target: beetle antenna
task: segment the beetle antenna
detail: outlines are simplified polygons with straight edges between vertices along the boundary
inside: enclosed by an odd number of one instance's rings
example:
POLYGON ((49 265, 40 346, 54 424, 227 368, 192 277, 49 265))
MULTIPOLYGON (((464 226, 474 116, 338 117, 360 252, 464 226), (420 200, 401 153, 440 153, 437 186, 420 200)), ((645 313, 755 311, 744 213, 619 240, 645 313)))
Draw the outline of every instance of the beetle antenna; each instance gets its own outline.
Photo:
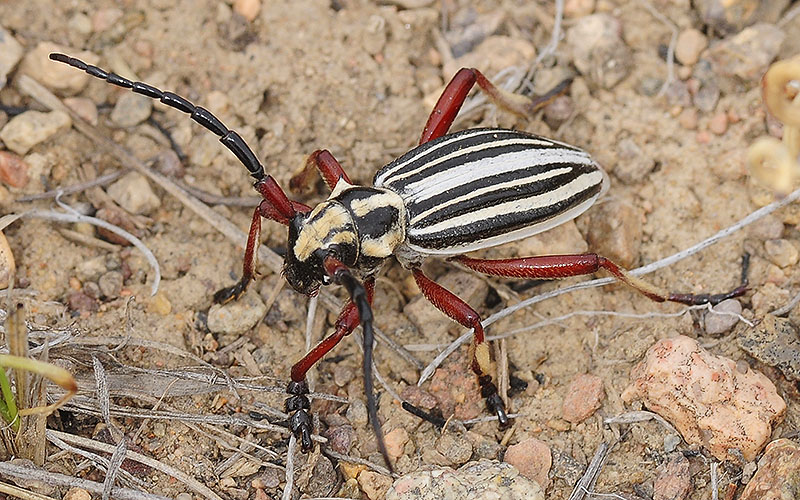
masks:
POLYGON ((220 142, 235 155, 240 162, 245 166, 255 180, 258 191, 287 219, 291 219, 296 213, 282 189, 278 187, 271 175, 267 175, 262 165, 252 150, 236 131, 228 129, 221 120, 203 107, 196 106, 188 100, 172 92, 164 91, 146 83, 133 81, 80 60, 61 53, 50 53, 49 58, 55 61, 64 63, 83 71, 92 76, 144 96, 157 100, 166 105, 190 115, 191 119, 219 137, 220 142), (267 188, 258 189, 260 185, 267 188))
POLYGON ((376 437, 378 448, 389 470, 393 472, 393 468, 389 459, 380 423, 377 413, 377 402, 375 397, 372 373, 374 335, 373 324, 373 314, 365 287, 344 264, 334 257, 329 255, 323 261, 323 265, 326 271, 336 284, 341 284, 348 292, 352 302, 356 305, 359 315, 359 319, 363 333, 363 368, 364 386, 366 395, 368 415, 376 437))

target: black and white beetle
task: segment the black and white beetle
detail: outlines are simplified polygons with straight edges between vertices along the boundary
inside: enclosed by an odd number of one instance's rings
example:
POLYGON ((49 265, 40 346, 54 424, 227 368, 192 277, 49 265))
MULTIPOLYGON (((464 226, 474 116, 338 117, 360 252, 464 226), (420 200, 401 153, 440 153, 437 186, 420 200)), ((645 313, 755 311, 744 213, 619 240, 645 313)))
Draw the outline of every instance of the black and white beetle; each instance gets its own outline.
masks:
POLYGON ((563 143, 515 130, 480 128, 448 134, 448 130, 471 88, 476 84, 499 106, 521 115, 533 113, 566 88, 566 81, 541 98, 531 99, 499 90, 476 69, 461 69, 449 83, 428 119, 418 146, 380 169, 375 176, 372 187, 354 185, 334 157, 324 149, 310 155, 304 171, 292 180, 302 183, 316 167, 333 193, 314 208, 290 200, 240 136, 206 110, 177 95, 140 82, 134 82, 63 54, 51 54, 49 58, 70 65, 108 82, 158 100, 185 113, 202 126, 215 133, 255 178, 254 188, 265 198, 254 211, 245 253, 242 278, 236 285, 219 291, 214 297, 219 303, 240 297, 254 277, 262 216, 288 226, 288 246, 283 272, 290 285, 302 294, 314 295, 322 285, 333 283, 344 285, 351 299, 343 309, 332 333, 292 367, 286 409, 291 414, 289 425, 305 450, 311 449, 312 424, 305 373, 360 323, 364 334, 364 382, 370 419, 382 454, 389 464, 377 416, 371 373, 373 334, 371 305, 376 272, 390 255, 411 271, 423 295, 446 315, 474 332, 471 348, 471 369, 475 372, 488 407, 503 425, 509 421, 492 378, 493 367, 478 313, 455 295, 426 277, 420 267, 424 259, 433 256, 442 257, 479 272, 496 276, 535 279, 551 279, 591 274, 602 268, 651 299, 689 304, 713 303, 745 293, 745 286, 719 295, 672 294, 633 276, 598 254, 561 255, 495 260, 469 258, 465 253, 514 241, 546 230, 574 218, 586 211, 608 187, 607 176, 585 151, 563 143))

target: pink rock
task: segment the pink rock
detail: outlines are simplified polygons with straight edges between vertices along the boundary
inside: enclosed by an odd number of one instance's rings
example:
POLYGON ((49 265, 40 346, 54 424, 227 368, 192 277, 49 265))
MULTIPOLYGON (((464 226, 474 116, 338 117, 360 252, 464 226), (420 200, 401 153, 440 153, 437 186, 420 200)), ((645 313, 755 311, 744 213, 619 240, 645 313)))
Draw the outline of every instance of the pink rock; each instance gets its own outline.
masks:
POLYGON ((574 379, 569 386, 563 402, 562 413, 563 419, 576 424, 590 417, 602 404, 602 400, 605 396, 602 379, 595 375, 585 374, 581 374, 574 379))
POLYGON ((653 489, 654 491, 653 500, 683 500, 687 498, 692 491, 692 485, 689 461, 681 453, 677 452, 672 454, 668 460, 658 469, 657 476, 654 482, 653 489))
POLYGON ((523 476, 535 481, 541 486, 542 490, 546 490, 549 484, 549 479, 548 474, 552 464, 552 459, 551 452, 547 444, 540 440, 535 438, 530 438, 516 444, 509 446, 506 452, 503 461, 514 466, 523 476))
POLYGON ((627 402, 640 398, 649 409, 657 413, 673 424, 689 444, 702 445, 719 460, 737 460, 737 453, 730 454, 728 449, 738 449, 745 460, 752 461, 770 438, 772 424, 782 419, 787 406, 776 390, 774 384, 763 374, 751 369, 743 373, 737 369, 734 360, 712 355, 690 337, 680 336, 659 341, 648 350, 643 361, 633 368, 631 375, 632 383, 621 396, 627 402))

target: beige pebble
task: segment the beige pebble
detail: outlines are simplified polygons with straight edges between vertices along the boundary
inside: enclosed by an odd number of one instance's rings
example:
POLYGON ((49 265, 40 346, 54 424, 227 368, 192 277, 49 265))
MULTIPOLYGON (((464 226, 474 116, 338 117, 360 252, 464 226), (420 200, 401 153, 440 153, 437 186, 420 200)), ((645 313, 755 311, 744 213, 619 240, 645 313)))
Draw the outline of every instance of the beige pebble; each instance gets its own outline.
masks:
POLYGON ((689 66, 695 64, 699 59, 701 53, 708 45, 707 39, 703 33, 698 30, 693 28, 689 28, 684 30, 679 34, 675 48, 675 57, 681 64, 689 66))
POLYGON ((726 112, 721 112, 714 115, 709 122, 708 126, 710 131, 717 135, 721 135, 725 133, 727 129, 728 123, 728 118, 726 112))
POLYGON ((390 457, 396 459, 403 455, 405 446, 409 439, 409 436, 407 432, 404 428, 397 428, 385 434, 384 439, 387 452, 390 457))
POLYGON ((765 241, 765 250, 770 261, 781 268, 785 268, 797 264, 799 255, 797 248, 788 240, 784 239, 774 239, 765 241))
POLYGON ((64 104, 77 114, 81 118, 92 125, 96 126, 98 123, 98 113, 96 105, 91 99, 82 97, 69 97, 64 99, 64 104))
POLYGON ((64 495, 63 500, 91 500, 91 496, 88 491, 80 488, 75 487, 68 490, 64 495))
POLYGON ((0 181, 9 186, 16 188, 21 188, 27 185, 29 181, 28 171, 29 167, 20 156, 6 151, 0 151, 0 181))
POLYGON ((233 6, 233 10, 238 14, 245 18, 247 21, 252 22, 258 15, 261 9, 261 0, 235 0, 233 6))
POLYGON ((694 130, 697 128, 698 118, 697 110, 693 108, 687 108, 682 111, 678 117, 678 121, 682 127, 688 130, 694 130))
POLYGON ((15 259, 8 243, 3 233, 0 231, 0 288, 6 288, 8 287, 15 272, 15 259))
POLYGON ((62 111, 43 112, 31 110, 19 115, 10 120, 0 131, 0 137, 8 149, 20 155, 24 155, 36 145, 48 139, 57 133, 70 127, 72 122, 68 114, 62 111))
POLYGON ((564 4, 564 16, 570 18, 582 17, 591 14, 595 8, 595 0, 566 0, 564 4))

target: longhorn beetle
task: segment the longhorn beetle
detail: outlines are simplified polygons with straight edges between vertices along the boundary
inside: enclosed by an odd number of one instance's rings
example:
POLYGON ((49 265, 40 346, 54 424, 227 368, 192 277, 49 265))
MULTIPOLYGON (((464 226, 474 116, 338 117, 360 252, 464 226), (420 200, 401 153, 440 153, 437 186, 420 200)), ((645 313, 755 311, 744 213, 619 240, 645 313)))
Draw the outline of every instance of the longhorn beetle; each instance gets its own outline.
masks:
POLYGON ((302 183, 316 168, 332 191, 328 199, 313 207, 290 200, 242 138, 208 111, 171 92, 162 91, 146 83, 135 82, 63 54, 52 53, 50 58, 189 114, 193 120, 214 133, 251 173, 256 191, 264 198, 253 213, 240 282, 215 294, 217 303, 238 298, 254 278, 262 217, 288 226, 288 247, 282 274, 295 290, 312 297, 322 285, 343 284, 350 298, 335 323, 334 331, 292 367, 285 410, 290 413, 289 426, 306 452, 312 447, 309 391, 305 378, 307 371, 360 323, 363 330, 363 374, 369 416, 381 452, 390 467, 377 415, 371 372, 373 336, 372 300, 376 273, 387 258, 394 256, 413 276, 424 296, 446 315, 474 332, 471 347, 471 365, 489 409, 504 426, 509 420, 492 377, 492 363, 478 312, 459 298, 427 277, 420 267, 426 257, 437 256, 487 275, 534 279, 552 279, 591 274, 602 268, 655 302, 670 301, 688 304, 714 303, 745 293, 744 285, 721 295, 674 294, 634 277, 606 258, 593 253, 492 260, 467 257, 462 254, 518 240, 541 232, 572 219, 585 212, 608 187, 608 177, 589 154, 574 146, 520 131, 494 128, 471 129, 447 134, 470 89, 476 84, 500 107, 523 116, 533 113, 566 88, 565 81, 546 95, 532 99, 498 89, 477 69, 463 68, 453 77, 435 106, 423 130, 418 146, 378 170, 371 187, 355 185, 328 150, 315 150, 293 182, 302 183))

